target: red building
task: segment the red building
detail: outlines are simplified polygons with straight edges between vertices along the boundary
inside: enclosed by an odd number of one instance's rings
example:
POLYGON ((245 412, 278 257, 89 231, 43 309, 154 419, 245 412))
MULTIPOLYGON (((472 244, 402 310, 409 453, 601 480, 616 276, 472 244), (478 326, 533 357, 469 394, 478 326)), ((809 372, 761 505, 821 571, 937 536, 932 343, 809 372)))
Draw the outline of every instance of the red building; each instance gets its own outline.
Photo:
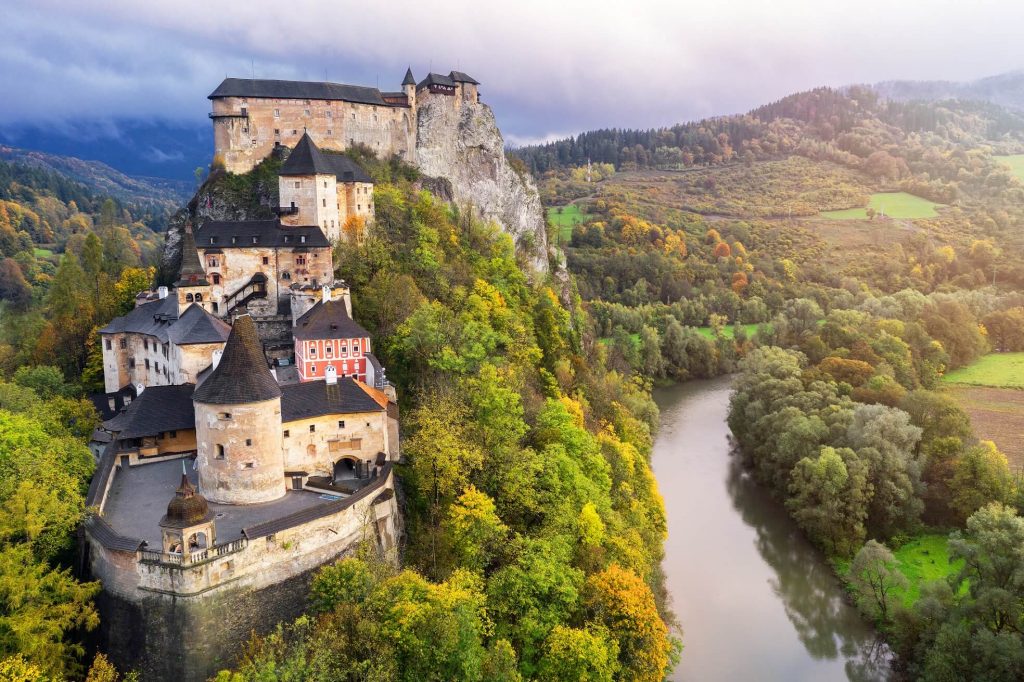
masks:
POLYGON ((300 382, 324 379, 328 366, 333 366, 339 377, 351 377, 367 383, 367 356, 371 350, 369 333, 349 317, 344 300, 328 300, 319 302, 297 320, 293 333, 296 365, 300 382))

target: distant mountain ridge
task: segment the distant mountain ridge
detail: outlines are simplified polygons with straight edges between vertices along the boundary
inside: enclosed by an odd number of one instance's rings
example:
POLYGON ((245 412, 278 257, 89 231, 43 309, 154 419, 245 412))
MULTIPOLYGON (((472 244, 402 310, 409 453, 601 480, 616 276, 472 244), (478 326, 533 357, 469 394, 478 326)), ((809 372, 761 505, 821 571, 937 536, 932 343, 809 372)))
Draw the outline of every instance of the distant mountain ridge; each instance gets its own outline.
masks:
POLYGON ((99 161, 87 161, 77 158, 18 148, 0 144, 0 160, 21 164, 54 172, 78 182, 99 195, 108 195, 122 201, 146 204, 156 204, 172 209, 179 207, 191 194, 194 184, 187 181, 127 175, 99 161))
POLYGON ((900 101, 918 100, 935 101, 954 99, 990 102, 1011 109, 1024 110, 1024 69, 966 82, 944 81, 919 81, 901 80, 885 81, 869 86, 885 98, 900 101))

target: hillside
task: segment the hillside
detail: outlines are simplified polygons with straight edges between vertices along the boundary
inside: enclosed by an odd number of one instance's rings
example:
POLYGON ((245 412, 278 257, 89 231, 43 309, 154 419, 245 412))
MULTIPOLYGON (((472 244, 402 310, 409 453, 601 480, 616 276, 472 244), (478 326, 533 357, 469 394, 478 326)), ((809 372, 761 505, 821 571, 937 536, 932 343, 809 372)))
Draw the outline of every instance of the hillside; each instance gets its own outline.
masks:
POLYGON ((911 81, 905 80, 889 81, 873 84, 871 88, 887 99, 902 101, 915 100, 937 101, 957 99, 990 103, 1013 109, 1024 110, 1024 69, 967 82, 941 81, 911 81))
POLYGON ((56 173, 78 182, 95 194, 109 196, 125 202, 149 205, 171 211, 188 198, 194 182, 153 177, 129 176, 99 161, 86 161, 78 158, 0 145, 0 159, 56 173))

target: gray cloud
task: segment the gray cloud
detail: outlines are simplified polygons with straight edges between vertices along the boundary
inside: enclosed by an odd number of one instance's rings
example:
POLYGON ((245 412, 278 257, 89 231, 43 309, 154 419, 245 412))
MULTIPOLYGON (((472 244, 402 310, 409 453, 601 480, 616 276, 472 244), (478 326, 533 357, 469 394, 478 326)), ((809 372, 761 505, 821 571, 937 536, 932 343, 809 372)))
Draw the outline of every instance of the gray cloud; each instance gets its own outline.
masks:
POLYGON ((477 77, 511 141, 531 141, 603 126, 646 127, 745 110, 797 90, 817 86, 895 79, 970 79, 1024 66, 1024 44, 1017 35, 1024 22, 1024 2, 926 0, 833 2, 799 0, 703 2, 528 0, 498 4, 476 0, 425 3, 292 0, 288 2, 181 0, 169 4, 130 0, 4 0, 5 39, 0 45, 0 89, 6 94, 0 110, 0 124, 32 120, 72 126, 83 120, 129 117, 202 122, 209 107, 205 97, 225 75, 339 80, 395 89, 408 63, 420 78, 428 68, 444 72, 457 67, 477 77))

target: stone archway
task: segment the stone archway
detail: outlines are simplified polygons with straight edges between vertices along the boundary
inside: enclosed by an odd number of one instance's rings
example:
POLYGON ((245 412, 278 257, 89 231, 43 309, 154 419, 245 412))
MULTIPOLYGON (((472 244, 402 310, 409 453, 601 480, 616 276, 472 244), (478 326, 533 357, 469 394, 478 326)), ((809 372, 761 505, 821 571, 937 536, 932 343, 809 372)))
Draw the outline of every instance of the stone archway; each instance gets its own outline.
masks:
POLYGON ((189 534, 188 545, 188 551, 190 552, 202 550, 208 547, 208 541, 206 533, 202 531, 189 534))
POLYGON ((353 457, 346 456, 335 462, 333 469, 333 477, 335 481, 342 480, 354 480, 359 478, 359 461, 353 457))

